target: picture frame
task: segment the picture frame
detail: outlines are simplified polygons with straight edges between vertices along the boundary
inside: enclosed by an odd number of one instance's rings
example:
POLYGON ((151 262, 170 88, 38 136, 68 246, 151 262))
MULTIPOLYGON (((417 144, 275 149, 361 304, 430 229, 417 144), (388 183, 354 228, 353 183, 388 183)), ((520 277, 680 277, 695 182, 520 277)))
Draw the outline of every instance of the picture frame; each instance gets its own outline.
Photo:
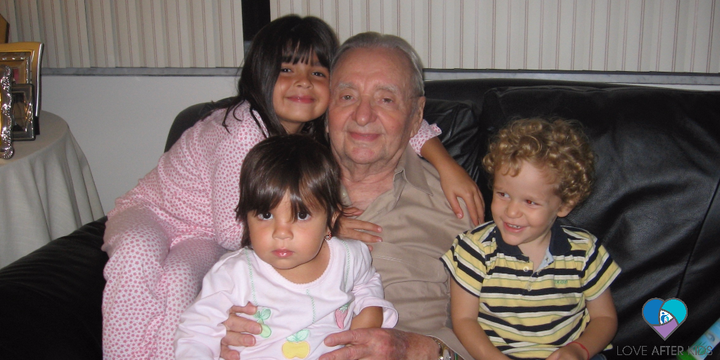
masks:
POLYGON ((28 81, 31 77, 30 73, 31 67, 31 54, 23 52, 16 55, 7 55, 9 54, 0 52, 0 64, 5 65, 11 68, 12 72, 11 80, 12 84, 32 83, 28 81))
POLYGON ((14 156, 14 149, 12 141, 12 101, 11 86, 12 69, 5 65, 0 65, 0 158, 8 160, 14 156))
POLYGON ((31 140, 35 139, 36 133, 36 129, 38 124, 35 117, 33 96, 34 98, 34 86, 30 84, 16 84, 11 87, 12 105, 12 132, 14 141, 31 140))
POLYGON ((12 131, 14 140, 34 140, 36 135, 40 133, 39 121, 40 107, 40 85, 41 62, 44 48, 44 44, 39 42, 17 42, 15 43, 0 44, 0 65, 6 65, 12 70, 11 81, 11 89, 13 100, 13 115, 18 118, 14 120, 12 131))

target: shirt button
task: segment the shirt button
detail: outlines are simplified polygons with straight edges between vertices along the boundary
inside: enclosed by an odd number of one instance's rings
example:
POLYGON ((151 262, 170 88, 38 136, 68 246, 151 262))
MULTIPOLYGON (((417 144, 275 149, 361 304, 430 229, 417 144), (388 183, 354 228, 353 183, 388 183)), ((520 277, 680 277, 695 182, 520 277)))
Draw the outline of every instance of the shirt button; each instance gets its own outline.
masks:
POLYGON ((531 270, 530 269, 528 266, 525 266, 523 269, 523 271, 527 272, 531 270))

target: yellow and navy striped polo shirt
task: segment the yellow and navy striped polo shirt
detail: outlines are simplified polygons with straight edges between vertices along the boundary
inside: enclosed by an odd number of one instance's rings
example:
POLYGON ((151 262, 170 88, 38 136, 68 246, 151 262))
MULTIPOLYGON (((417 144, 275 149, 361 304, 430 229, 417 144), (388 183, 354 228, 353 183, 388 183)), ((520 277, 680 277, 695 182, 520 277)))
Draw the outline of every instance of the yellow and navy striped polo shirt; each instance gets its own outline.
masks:
POLYGON ((596 237, 583 229, 561 225, 557 222, 553 225, 550 244, 542 266, 533 273, 534 265, 527 256, 523 255, 519 247, 506 244, 492 221, 457 236, 450 250, 441 258, 454 280, 464 289, 479 298, 478 321, 493 344, 506 355, 515 358, 545 358, 560 347, 579 337, 590 320, 585 301, 594 299, 605 291, 620 273, 620 269, 602 246, 596 245, 596 237))

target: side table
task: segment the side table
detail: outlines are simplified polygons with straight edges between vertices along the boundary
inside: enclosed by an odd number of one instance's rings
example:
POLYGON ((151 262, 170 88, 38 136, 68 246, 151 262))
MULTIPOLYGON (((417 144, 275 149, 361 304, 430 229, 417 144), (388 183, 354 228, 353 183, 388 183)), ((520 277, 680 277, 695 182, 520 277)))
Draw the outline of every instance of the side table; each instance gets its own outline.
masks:
POLYGON ((41 134, 33 141, 14 141, 15 156, 8 160, 0 159, 0 268, 20 258, 54 239, 68 234, 86 223, 104 216, 102 208, 89 166, 84 154, 74 138, 66 122, 58 116, 43 110, 40 114, 41 134))

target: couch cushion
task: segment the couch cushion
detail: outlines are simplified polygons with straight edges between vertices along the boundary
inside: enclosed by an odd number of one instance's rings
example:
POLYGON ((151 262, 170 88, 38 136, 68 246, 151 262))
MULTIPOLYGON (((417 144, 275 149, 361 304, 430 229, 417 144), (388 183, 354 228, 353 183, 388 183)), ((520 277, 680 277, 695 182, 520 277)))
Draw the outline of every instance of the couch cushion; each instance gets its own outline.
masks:
POLYGON ((706 223, 708 211, 720 211, 714 202, 720 177, 720 92, 699 92, 637 87, 611 88, 541 86, 495 89, 485 93, 482 111, 482 123, 495 130, 511 119, 520 117, 555 116, 579 120, 583 124, 597 155, 597 178, 593 193, 587 201, 569 215, 565 222, 588 229, 596 235, 624 270, 612 288, 621 326, 614 342, 617 346, 691 345, 720 315, 720 309, 712 299, 720 298, 720 282, 707 278, 707 274, 720 274, 720 252, 718 223, 706 223), (656 297, 664 299, 679 298, 687 304, 689 315, 686 322, 664 342, 643 320, 641 310, 646 301, 656 297))
POLYGON ((480 145, 486 141, 488 131, 482 127, 479 121, 480 115, 480 110, 479 106, 470 101, 455 101, 431 99, 428 98, 424 110, 424 118, 430 123, 437 124, 443 132, 440 137, 445 147, 453 158, 468 171, 471 177, 477 181, 482 175, 482 168, 477 165, 486 150, 480 145))
POLYGON ((101 304, 104 285, 103 269, 108 257, 101 249, 106 217, 87 224, 67 236, 54 240, 35 251, 0 269, 0 297, 2 304, 0 311, 0 359, 102 359, 101 337, 102 333, 101 304))

